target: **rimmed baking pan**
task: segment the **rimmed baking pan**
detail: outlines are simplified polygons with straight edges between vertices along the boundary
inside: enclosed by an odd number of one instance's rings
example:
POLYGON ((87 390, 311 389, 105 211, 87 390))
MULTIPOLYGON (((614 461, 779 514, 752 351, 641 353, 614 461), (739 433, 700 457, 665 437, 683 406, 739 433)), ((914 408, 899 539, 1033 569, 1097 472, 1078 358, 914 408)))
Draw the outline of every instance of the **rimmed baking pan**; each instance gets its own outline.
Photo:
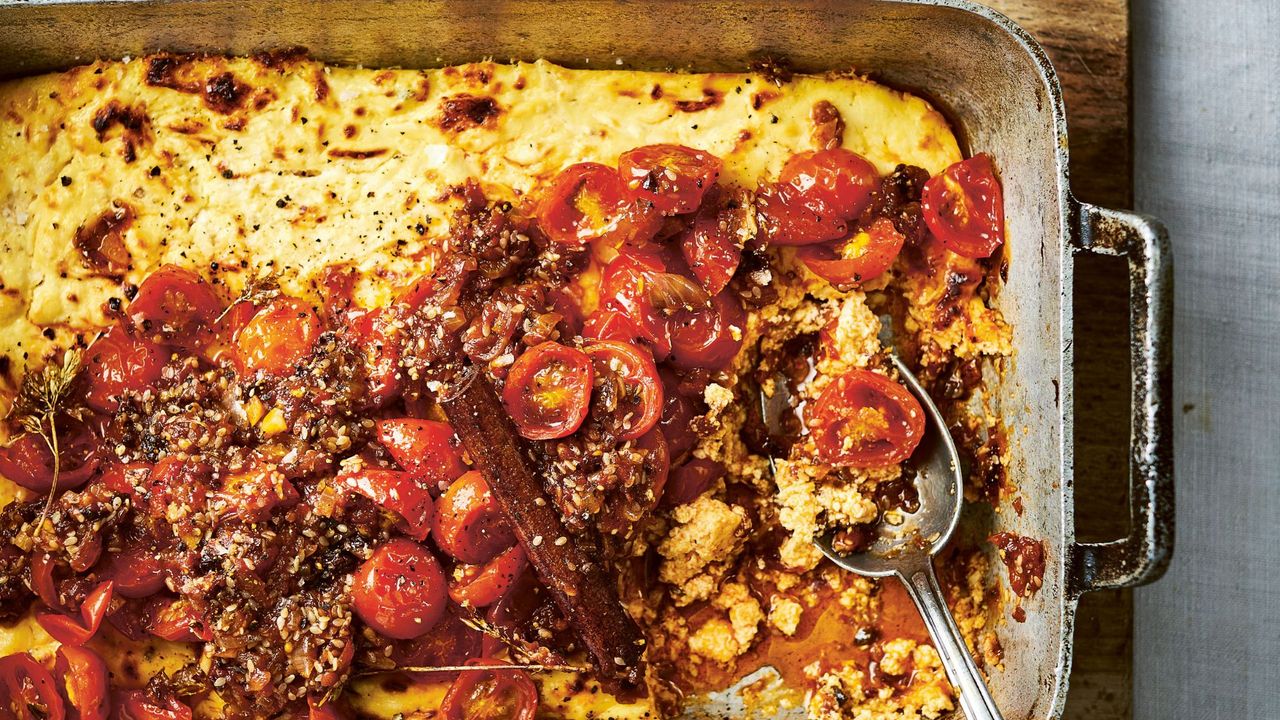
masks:
MULTIPOLYGON (((1011 475, 1021 488, 1023 512, 997 512, 995 528, 1044 539, 1048 564, 1042 590, 1024 605, 1028 619, 999 629, 1005 668, 992 676, 993 693, 1008 718, 1058 718, 1066 695, 1076 603, 1082 592, 1142 584, 1158 577, 1168 562, 1173 540, 1171 400, 1171 267, 1165 230, 1154 219, 1079 203, 1070 193, 1065 113, 1058 80, 1041 47, 1020 28, 991 10, 960 0, 909 2, 806 0, 778 3, 761 0, 699 0, 671 4, 657 0, 492 2, 333 0, 248 3, 220 0, 0 2, 0 76, 14 77, 158 49, 238 54, 299 45, 326 62, 380 66, 426 67, 485 59, 546 59, 570 66, 739 71, 763 54, 784 55, 801 71, 857 68, 893 85, 921 90, 949 113, 969 148, 998 157, 1004 184, 1010 250, 1008 280, 996 303, 1014 329, 1014 355, 991 395, 1011 440, 1011 475), (1107 543, 1076 542, 1073 504, 1072 289, 1075 257, 1085 252, 1125 256, 1129 263, 1133 417, 1130 429, 1130 535, 1107 543)), ((739 716, 733 699, 702 709, 712 716, 739 716)))

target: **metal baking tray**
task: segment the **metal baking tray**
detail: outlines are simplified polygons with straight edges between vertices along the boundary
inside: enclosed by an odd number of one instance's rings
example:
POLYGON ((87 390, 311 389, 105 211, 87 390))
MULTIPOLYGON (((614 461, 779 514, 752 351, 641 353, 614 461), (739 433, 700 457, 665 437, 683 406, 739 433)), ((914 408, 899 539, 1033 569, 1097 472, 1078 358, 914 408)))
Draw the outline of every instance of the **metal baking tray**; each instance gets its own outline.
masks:
MULTIPOLYGON (((991 678, 995 697, 1007 718, 1059 718, 1067 691, 1076 600, 1087 591, 1138 585, 1158 578, 1168 562, 1174 540, 1171 411, 1171 268, 1167 235, 1155 219, 1080 203, 1070 193, 1065 113, 1058 79, 1043 50, 1028 34, 994 11, 965 1, 703 0, 675 3, 647 0, 484 2, 361 0, 283 0, 267 3, 215 0, 0 2, 0 76, 10 77, 60 69, 97 58, 117 58, 158 49, 238 54, 299 45, 326 62, 372 66, 430 67, 482 59, 548 59, 570 66, 650 69, 741 70, 763 54, 785 55, 802 71, 859 68, 892 85, 921 90, 949 114, 968 148, 994 154, 1003 175, 1010 250, 1008 282, 996 303, 1013 326, 1015 352, 993 392, 998 415, 1009 429, 1013 459, 1009 470, 1022 489, 1024 512, 1002 511, 989 520, 1001 529, 1045 539, 1048 564, 1042 590, 1025 604, 1027 621, 1000 626, 1005 666, 991 678), (1077 543, 1074 522, 1072 290, 1075 257, 1088 253, 1124 256, 1129 265, 1133 412, 1130 430, 1130 533, 1106 543, 1077 543)), ((703 717, 741 717, 741 709, 733 699, 694 712, 703 717)))

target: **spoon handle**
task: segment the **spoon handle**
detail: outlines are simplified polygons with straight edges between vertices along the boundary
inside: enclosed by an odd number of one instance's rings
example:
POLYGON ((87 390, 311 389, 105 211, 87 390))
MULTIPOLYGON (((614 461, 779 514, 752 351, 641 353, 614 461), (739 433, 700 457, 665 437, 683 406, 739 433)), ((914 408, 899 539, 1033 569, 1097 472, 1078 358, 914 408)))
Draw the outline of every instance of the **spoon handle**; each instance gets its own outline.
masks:
POLYGON ((950 681, 959 691, 959 701, 968 720, 1002 720, 1002 716, 987 688, 984 679, 969 653, 964 640, 946 604, 934 572, 930 558, 926 557, 923 563, 902 570, 899 575, 920 612, 930 633, 950 681))

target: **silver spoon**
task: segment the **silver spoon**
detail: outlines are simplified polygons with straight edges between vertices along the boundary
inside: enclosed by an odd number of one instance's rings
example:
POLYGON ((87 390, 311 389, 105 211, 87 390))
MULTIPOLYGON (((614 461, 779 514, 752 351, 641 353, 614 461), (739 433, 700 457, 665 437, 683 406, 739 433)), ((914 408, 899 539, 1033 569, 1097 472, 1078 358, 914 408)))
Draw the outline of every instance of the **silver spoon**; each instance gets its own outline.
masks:
MULTIPOLYGON (((958 523, 963 502, 962 478, 958 453, 942 416, 915 376, 895 354, 892 360, 906 386, 920 402, 928 417, 925 435, 912 457, 917 471, 918 511, 903 515, 903 523, 894 527, 882 522, 876 526, 876 539, 864 550, 843 555, 831 546, 831 534, 815 539, 815 545, 838 566, 860 575, 877 578, 894 576, 902 581, 924 620, 950 680, 959 691, 959 701, 968 720, 998 720, 1002 717, 972 657, 944 599, 932 565, 932 557, 946 545, 958 523)), ((771 433, 782 426, 782 411, 793 412, 785 378, 778 377, 772 398, 761 394, 762 416, 771 433)))

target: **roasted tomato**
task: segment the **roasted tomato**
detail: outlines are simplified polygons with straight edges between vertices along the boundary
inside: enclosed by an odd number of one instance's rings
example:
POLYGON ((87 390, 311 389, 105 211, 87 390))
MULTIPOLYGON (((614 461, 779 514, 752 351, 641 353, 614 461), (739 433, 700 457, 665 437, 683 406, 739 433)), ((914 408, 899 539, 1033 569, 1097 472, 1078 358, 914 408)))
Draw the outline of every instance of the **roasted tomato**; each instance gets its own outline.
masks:
POLYGON ((157 598, 147 626, 148 631, 157 637, 174 642, 185 642, 208 641, 213 639, 212 633, 204 624, 202 620, 186 600, 179 599, 168 601, 157 598))
POLYGON ((243 373, 250 374, 259 371, 274 375, 287 374, 309 354, 321 330, 319 318, 311 307, 296 298, 284 296, 275 299, 260 309, 236 337, 237 363, 243 373))
POLYGON ((602 274, 601 287, 601 300, 603 309, 621 313, 635 329, 639 337, 649 343, 657 360, 664 359, 670 352, 670 333, 666 316, 658 306, 654 294, 655 289, 672 283, 664 279, 666 266, 657 256, 647 253, 625 253, 606 266, 602 274))
POLYGON ((129 316, 139 334, 157 341, 186 346, 193 344, 202 333, 212 328, 213 322, 223 310, 224 304, 210 284, 194 272, 175 265, 164 265, 152 273, 143 281, 128 308, 129 316))
POLYGON ((593 363, 595 382, 595 399, 597 410, 595 414, 620 440, 632 440, 640 437, 653 428, 660 418, 663 405, 663 392, 656 366, 648 350, 622 342, 607 340, 596 340, 586 343, 583 349, 593 363))
POLYGON ((63 720, 66 716, 65 706, 56 682, 50 672, 26 653, 16 653, 0 658, 0 718, 15 718, 19 720, 63 720))
POLYGON ((538 694, 536 686, 525 672, 513 669, 501 670, 502 661, 482 659, 472 659, 468 665, 493 666, 494 669, 464 671, 459 674, 446 693, 441 706, 442 720, 534 720, 538 704, 538 694))
POLYGON ((681 145, 655 144, 636 148, 622 154, 619 159, 619 173, 630 190, 649 202, 662 214, 669 215, 692 212, 701 204, 704 193, 714 185, 722 167, 720 159, 710 153, 681 145))
POLYGON ((595 240, 615 246, 647 240, 658 228, 657 215, 643 203, 638 203, 612 168, 596 163, 587 162, 573 165, 560 172, 538 205, 537 213, 540 227, 552 241, 567 245, 582 245, 595 240))
POLYGON ((86 596, 81 606, 79 619, 58 613, 41 611, 37 613, 37 621, 53 638, 66 645, 82 645, 90 640, 97 632, 111 602, 114 585, 110 580, 100 584, 86 596))
POLYGON ((165 586, 165 573, 155 551, 145 546, 137 546, 106 554, 95 570, 100 577, 114 583, 114 593, 124 598, 144 598, 161 591, 165 586))
POLYGON ((965 257, 980 258, 989 257, 1004 241, 1004 225, 1002 188, 995 174, 990 157, 984 153, 951 165, 943 173, 928 180, 923 189, 921 204, 925 220, 930 230, 949 250, 965 257))
POLYGON ((741 348, 745 329, 746 316, 739 302, 728 291, 723 291, 713 299, 711 306, 694 311, 681 313, 672 321, 672 362, 678 366, 690 369, 702 368, 719 369, 731 362, 741 348))
MULTIPOLYGON (((20 436, 9 445, 0 449, 0 475, 23 487, 38 493, 46 493, 51 489, 54 473, 54 460, 52 451, 41 437, 33 433, 27 433, 20 436)), ((59 431, 59 462, 58 489, 75 489, 84 485, 92 476, 100 464, 99 440, 87 425, 63 417, 59 431)))
POLYGON ((364 355, 367 393, 366 402, 371 407, 381 407, 400 394, 404 375, 400 364, 404 334, 395 312, 390 308, 379 308, 375 310, 350 314, 345 331, 364 355))
POLYGON ((406 534, 418 541, 423 541, 429 534, 434 518, 434 506, 428 488, 411 473, 394 470, 366 467, 358 470, 341 472, 335 480, 335 484, 363 495, 385 509, 401 517, 401 527, 406 534))
POLYGON ((817 197, 806 195, 793 184, 782 182, 764 184, 756 191, 755 204, 760 231, 769 243, 775 245, 807 245, 836 239, 848 233, 848 221, 817 197))
POLYGON ((70 715, 75 720, 106 720, 111 708, 108 685, 108 673, 104 662, 98 654, 87 648, 64 645, 58 648, 55 669, 61 678, 71 705, 75 712, 70 715))
POLYGON ((85 395, 85 402, 95 410, 107 414, 113 414, 125 392, 139 392, 154 384, 160 377, 163 366, 167 358, 165 352, 152 342, 140 336, 133 335, 122 326, 116 325, 91 345, 85 354, 85 369, 89 385, 85 395))
POLYGON ((455 440, 453 429, 445 422, 407 418, 379 420, 376 426, 377 441, 388 450, 401 468, 414 475, 422 478, 432 486, 451 482, 467 471, 459 445, 455 440))
POLYGON ((522 546, 516 544, 483 565, 463 565, 455 570, 455 581, 450 584, 449 596, 456 604, 478 608, 487 607, 502 597, 524 570, 527 565, 527 558, 522 546))
POLYGON ((856 233, 847 240, 833 244, 811 245, 797 249, 797 256, 812 272, 836 286, 850 287, 875 278, 889 269, 903 247, 905 239, 888 218, 879 218, 867 229, 856 233))
POLYGON ((447 606, 446 581, 436 558, 424 547, 410 540, 397 537, 381 546, 355 572, 352 590, 353 609, 369 627, 390 638, 409 639, 424 635, 440 620, 447 606))
POLYGON ((504 405, 522 436, 536 441, 564 437, 575 432, 585 419, 588 412, 593 382, 592 361, 581 351, 553 342, 545 342, 528 349, 516 359, 509 371, 503 393, 504 405))
POLYGON ((709 459, 693 458, 672 472, 662 499, 662 504, 669 507, 674 507, 692 502, 705 492, 725 475, 725 467, 720 463, 709 459))
POLYGON ((144 690, 134 690, 116 694, 114 703, 118 720, 192 720, 193 714, 191 709, 175 697, 170 695, 161 700, 152 699, 144 690))
POLYGON ((698 439, 693 427, 694 420, 701 414, 703 409, 699 401, 690 395, 681 392, 679 379, 675 375, 675 371, 669 367, 664 367, 660 370, 664 391, 664 409, 658 426, 667 441, 670 458, 673 463, 679 463, 694 446, 698 439))
POLYGON ((439 499, 433 536, 437 545, 448 554, 461 562, 474 565, 484 564, 515 543, 516 539, 504 513, 492 495, 483 475, 476 470, 460 476, 439 499))
POLYGON ((740 263, 743 243, 746 234, 747 210, 741 199, 714 188, 698 211, 690 228, 681 238, 680 243, 683 256, 690 270, 708 294, 715 295, 726 287, 740 263))
POLYGON ((617 341, 627 343, 634 343, 640 336, 640 331, 627 315, 620 311, 609 309, 597 309, 587 320, 582 331, 584 337, 593 339, 617 341))
POLYGON ((465 623, 460 616, 463 611, 452 605, 432 630, 418 638, 394 642, 391 658, 399 667, 450 666, 462 665, 469 658, 481 656, 485 636, 465 623))
POLYGON ((872 192, 878 184, 879 178, 875 169, 867 160, 851 151, 841 148, 804 152, 792 156, 785 165, 780 176, 780 181, 794 186, 804 197, 816 200, 840 218, 847 221, 857 217, 867 207, 872 192))
POLYGON ((883 375, 868 370, 854 369, 837 378, 821 393, 809 415, 809 424, 819 456, 826 462, 836 466, 881 467, 901 462, 909 458, 924 436, 925 412, 919 402, 905 387, 883 375))

